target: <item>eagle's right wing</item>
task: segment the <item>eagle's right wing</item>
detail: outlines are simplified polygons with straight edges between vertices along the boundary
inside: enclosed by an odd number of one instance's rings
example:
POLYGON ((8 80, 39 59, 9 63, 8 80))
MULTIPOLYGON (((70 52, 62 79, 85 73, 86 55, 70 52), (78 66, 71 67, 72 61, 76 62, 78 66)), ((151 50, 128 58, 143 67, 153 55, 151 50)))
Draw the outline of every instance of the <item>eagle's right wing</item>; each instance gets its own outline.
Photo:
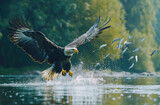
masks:
POLYGON ((95 39, 95 38, 99 37, 99 34, 103 32, 102 31, 112 26, 106 26, 109 22, 111 19, 109 19, 106 23, 106 21, 108 17, 107 17, 101 25, 99 25, 100 21, 100 16, 99 16, 93 26, 85 33, 70 43, 66 46, 64 47, 79 47, 79 46, 89 42, 95 39))
MULTIPOLYGON (((23 49, 34 61, 41 63, 47 60, 48 59, 52 56, 52 60, 56 60, 54 59, 54 55, 56 57, 58 53, 62 48, 58 46, 52 42, 42 33, 38 31, 34 31, 29 27, 27 21, 26 24, 23 22, 22 18, 19 19, 15 18, 16 19, 11 19, 11 21, 9 23, 11 27, 10 29, 9 27, 10 32, 9 30, 10 36, 10 40, 19 47, 23 49)), ((49 59, 48 62, 48 63, 52 63, 49 59)))

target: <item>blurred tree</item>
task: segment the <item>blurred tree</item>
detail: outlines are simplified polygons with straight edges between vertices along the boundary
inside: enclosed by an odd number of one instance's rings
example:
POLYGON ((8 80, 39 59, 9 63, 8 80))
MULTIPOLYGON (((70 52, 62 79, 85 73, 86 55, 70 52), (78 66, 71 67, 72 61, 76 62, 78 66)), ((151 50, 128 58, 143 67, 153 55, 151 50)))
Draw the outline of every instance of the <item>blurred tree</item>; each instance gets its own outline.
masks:
MULTIPOLYGON (((150 55, 153 50, 157 47, 157 43, 155 41, 155 34, 156 36, 155 30, 153 26, 154 23, 155 25, 156 19, 156 12, 154 6, 154 2, 149 0, 121 0, 124 6, 126 13, 127 13, 126 17, 127 25, 126 23, 127 28, 130 32, 130 33, 134 38, 130 40, 134 42, 136 44, 129 49, 135 50, 134 49, 140 46, 141 47, 140 51, 137 51, 137 52, 133 54, 133 52, 128 53, 128 55, 138 55, 139 59, 139 62, 135 64, 135 69, 139 71, 146 71, 151 72, 155 71, 154 65, 153 63, 150 55), (145 36, 145 39, 143 43, 141 43, 141 39, 144 38, 145 36)), ((134 60, 133 62, 135 62, 134 60)))
POLYGON ((3 35, 2 34, 0 31, 0 39, 1 39, 3 35))
MULTIPOLYGON (((26 0, 18 1, 11 0, 9 4, 7 6, 8 10, 12 10, 7 13, 5 18, 2 16, 1 18, 2 22, 2 31, 4 31, 5 36, 7 36, 6 29, 8 25, 7 21, 12 17, 17 17, 23 14, 24 17, 29 20, 29 24, 32 25, 32 26, 34 30, 38 30, 44 33, 51 40, 57 44, 61 46, 64 46, 70 42, 75 38, 86 32, 93 24, 98 16, 100 15, 102 18, 102 22, 106 17, 107 16, 112 17, 112 21, 108 24, 112 26, 109 30, 104 32, 98 40, 85 45, 80 48, 80 55, 75 56, 73 60, 74 61, 78 61, 78 59, 81 59, 84 63, 89 65, 92 63, 99 62, 104 60, 104 56, 109 52, 111 53, 111 59, 118 59, 120 51, 114 48, 116 45, 111 46, 111 40, 118 37, 122 37, 127 35, 127 32, 124 25, 125 20, 124 19, 125 12, 124 11, 121 7, 122 7, 121 3, 117 0, 110 0, 108 1, 104 0, 96 1, 92 0, 84 1, 73 0, 69 1, 68 0, 64 0, 60 2, 59 0, 49 1, 45 1, 41 0, 37 1, 30 1, 26 0), (105 44, 104 43, 108 44, 107 48, 105 48, 100 51, 97 50, 101 44, 105 44), (103 6, 100 5, 103 3, 103 6), (94 53, 91 51, 95 51, 94 53)), ((23 55, 22 51, 14 47, 7 42, 9 41, 3 42, 2 40, 2 43, 9 44, 8 48, 4 48, 4 50, 0 53, 5 57, 3 61, 5 66, 9 67, 10 66, 15 66, 17 67, 21 65, 23 66, 27 64, 27 65, 31 64, 31 60, 29 60, 27 56, 23 55), (21 57, 12 56, 13 52, 18 53, 18 56, 23 56, 21 57), (22 61, 21 63, 22 59, 28 59, 23 62, 22 61), (10 61, 7 60, 10 59, 10 61)), ((8 37, 4 37, 5 40, 8 40, 8 37)), ((3 2, 4 5, 5 4, 9 2, 7 2, 3 2)), ((5 10, 0 11, 3 12, 7 10, 5 10)), ((2 6, 1 8, 3 8, 3 5, 2 6)))
POLYGON ((37 66, 41 67, 46 66, 46 64, 42 65, 35 63, 22 51, 11 43, 8 39, 8 33, 7 29, 8 25, 8 21, 10 18, 22 16, 29 21, 29 25, 35 30, 38 30, 44 33, 49 39, 55 43, 60 46, 64 46, 72 41, 79 36, 86 32, 94 23, 97 17, 101 15, 101 22, 105 20, 106 17, 111 18, 109 24, 112 27, 102 33, 95 41, 88 44, 84 45, 79 48, 80 53, 77 56, 76 54, 73 56, 72 63, 76 65, 79 61, 83 61, 86 68, 93 66, 97 63, 103 64, 107 68, 118 70, 123 70, 128 71, 128 67, 135 61, 128 62, 128 58, 133 55, 138 55, 139 59, 139 62, 135 64, 134 70, 139 72, 144 71, 154 71, 154 69, 159 70, 159 64, 158 60, 160 56, 157 53, 157 56, 151 59, 150 55, 152 51, 158 47, 158 46, 155 40, 156 33, 159 38, 158 32, 159 26, 156 22, 156 11, 157 13, 157 19, 159 16, 159 12, 157 12, 159 7, 159 0, 121 0, 83 0, 46 0, 48 1, 40 0, 35 1, 27 0, 6 0, 4 1, 0 1, 0 13, 4 15, 0 15, 0 31, 3 36, 0 41, 0 66, 9 67, 16 67, 37 66), (129 50, 125 54, 120 56, 121 50, 116 49, 118 42, 111 44, 115 38, 124 38, 123 42, 128 39, 129 34, 134 36, 134 38, 128 41, 132 41, 136 44, 129 46, 129 50), (132 51, 139 46, 141 47, 140 51, 133 53, 132 51), (107 47, 105 47, 100 50, 97 49, 103 44, 107 44, 107 47), (140 43, 140 40, 145 37, 144 43, 140 43), (107 59, 103 58, 109 53, 111 53, 107 59), (155 27, 157 29, 155 34, 155 27))
POLYGON ((81 59, 88 68, 90 65, 94 65, 99 62, 100 63, 104 62, 105 56, 108 53, 110 53, 110 58, 106 61, 109 62, 112 60, 115 60, 120 58, 119 54, 120 52, 120 50, 116 49, 117 45, 117 43, 111 44, 112 40, 113 40, 116 38, 120 38, 124 37, 125 39, 128 35, 128 31, 127 33, 124 23, 125 23, 124 17, 125 19, 125 12, 121 4, 118 0, 101 0, 97 1, 93 0, 88 0, 88 2, 80 1, 76 1, 77 3, 77 9, 75 15, 72 16, 71 20, 74 20, 74 24, 77 28, 74 33, 79 33, 75 35, 75 38, 87 31, 93 24, 97 17, 97 16, 101 16, 101 21, 102 23, 105 19, 107 15, 109 19, 110 17, 111 19, 110 23, 108 24, 112 26, 108 30, 103 32, 98 39, 95 40, 95 41, 85 45, 80 48, 80 51, 83 53, 80 53, 81 59), (98 50, 101 44, 107 44, 107 47, 103 48, 100 50, 98 50))

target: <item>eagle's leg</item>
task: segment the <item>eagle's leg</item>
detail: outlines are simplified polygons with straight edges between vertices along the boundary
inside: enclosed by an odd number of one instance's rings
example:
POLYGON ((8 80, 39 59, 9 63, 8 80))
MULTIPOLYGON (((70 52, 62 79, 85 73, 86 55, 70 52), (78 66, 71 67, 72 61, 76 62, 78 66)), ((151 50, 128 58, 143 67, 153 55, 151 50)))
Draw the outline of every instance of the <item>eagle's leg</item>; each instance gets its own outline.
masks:
POLYGON ((73 73, 70 69, 68 74, 72 77, 73 75, 73 73))
POLYGON ((66 70, 62 69, 62 76, 66 76, 66 70))
POLYGON ((73 76, 73 72, 69 69, 71 69, 71 64, 72 63, 68 62, 63 65, 63 69, 67 70, 66 71, 66 73, 67 71, 69 76, 73 76))

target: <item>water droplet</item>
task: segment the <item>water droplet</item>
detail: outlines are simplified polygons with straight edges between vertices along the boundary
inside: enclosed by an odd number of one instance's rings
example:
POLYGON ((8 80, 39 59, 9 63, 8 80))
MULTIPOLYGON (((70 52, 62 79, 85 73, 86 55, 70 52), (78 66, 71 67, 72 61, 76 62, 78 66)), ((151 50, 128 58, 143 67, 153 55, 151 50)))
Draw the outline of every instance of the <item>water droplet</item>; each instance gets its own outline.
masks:
POLYGON ((10 98, 12 98, 12 95, 9 95, 10 98))
POLYGON ((16 93, 16 96, 18 96, 18 93, 16 93))
POLYGON ((155 98, 152 100, 155 102, 158 100, 155 98))
POLYGON ((149 105, 146 103, 144 103, 144 105, 149 105))
POLYGON ((33 101, 30 101, 29 104, 34 104, 33 101))
POLYGON ((33 98, 36 100, 39 98, 35 97, 33 98))
POLYGON ((147 94, 147 97, 150 97, 150 94, 147 94))
POLYGON ((129 95, 128 98, 131 98, 131 95, 129 95))
POLYGON ((115 96, 114 98, 113 96, 112 100, 116 100, 115 96))
POLYGON ((120 94, 120 96, 124 96, 124 94, 120 94))
POLYGON ((24 98, 22 98, 21 101, 24 101, 24 98))
POLYGON ((15 100, 14 103, 14 105, 17 105, 18 104, 15 100))

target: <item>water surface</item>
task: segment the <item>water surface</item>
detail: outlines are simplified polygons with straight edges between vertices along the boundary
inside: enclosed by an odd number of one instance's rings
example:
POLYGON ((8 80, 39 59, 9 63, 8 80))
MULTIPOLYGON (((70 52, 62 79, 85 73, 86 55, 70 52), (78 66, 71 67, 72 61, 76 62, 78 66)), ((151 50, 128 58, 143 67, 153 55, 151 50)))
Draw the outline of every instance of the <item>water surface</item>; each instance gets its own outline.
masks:
POLYGON ((48 105, 85 105, 160 105, 160 76, 151 74, 139 74, 119 73, 115 73, 109 74, 103 71, 96 72, 83 72, 75 74, 72 78, 68 76, 64 77, 60 76, 58 79, 51 81, 47 82, 41 79, 39 75, 0 75, 0 105, 20 105, 24 104, 29 105, 27 104, 48 105))

